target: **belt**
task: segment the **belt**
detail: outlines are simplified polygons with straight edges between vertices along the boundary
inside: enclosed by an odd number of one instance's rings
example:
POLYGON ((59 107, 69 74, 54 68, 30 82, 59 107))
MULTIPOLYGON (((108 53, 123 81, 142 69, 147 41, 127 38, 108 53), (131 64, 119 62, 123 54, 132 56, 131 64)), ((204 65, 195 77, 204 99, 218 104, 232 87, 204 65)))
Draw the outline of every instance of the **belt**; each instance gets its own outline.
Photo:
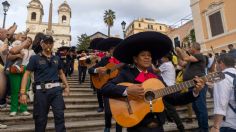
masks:
POLYGON ((158 123, 151 121, 153 122, 151 122, 145 126, 148 128, 157 128, 159 126, 158 123))
MULTIPOLYGON (((60 83, 58 82, 56 83, 47 83, 43 85, 45 85, 45 89, 50 89, 55 87, 59 87, 60 85, 60 83)), ((41 85, 36 85, 36 89, 38 90, 42 89, 41 85)))

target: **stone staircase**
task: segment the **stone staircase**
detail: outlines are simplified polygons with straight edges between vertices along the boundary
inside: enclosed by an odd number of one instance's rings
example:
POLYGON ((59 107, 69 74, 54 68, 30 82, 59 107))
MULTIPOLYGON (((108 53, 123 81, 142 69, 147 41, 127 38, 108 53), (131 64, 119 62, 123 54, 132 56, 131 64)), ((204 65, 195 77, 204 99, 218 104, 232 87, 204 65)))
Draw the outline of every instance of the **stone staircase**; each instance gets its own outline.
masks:
MULTIPOLYGON (((88 75, 86 78, 85 83, 79 84, 78 81, 78 75, 74 74, 73 76, 68 78, 69 85, 71 90, 71 95, 64 98, 66 106, 65 113, 65 119, 67 131, 72 132, 103 132, 104 126, 104 113, 97 113, 96 109, 97 109, 98 105, 96 96, 93 91, 90 87, 90 80, 88 75)), ((9 107, 0 111, 0 122, 8 125, 8 129, 1 129, 0 132, 34 132, 34 124, 32 116, 22 116, 18 115, 14 117, 9 117, 9 107)), ((188 119, 187 112, 187 107, 181 106, 183 107, 177 107, 178 112, 180 116, 184 123, 186 130, 191 131, 197 128, 197 124, 196 120, 191 123, 184 122, 188 119)), ((54 128, 54 124, 53 115, 50 110, 48 117, 47 132, 55 131, 54 128)), ((207 98, 208 109, 209 119, 212 117, 213 105, 213 99, 207 98)), ((168 123, 164 125, 165 131, 173 131, 171 132, 177 131, 175 124, 171 123, 168 123)), ((32 104, 29 104, 29 110, 32 114, 32 108, 33 110, 32 104)), ((115 132, 115 128, 112 128, 111 132, 115 132)), ((210 119, 208 124, 213 124, 210 119)), ((193 115, 193 119, 195 119, 195 115, 193 115)), ((115 124, 114 120, 112 124, 115 124)), ((125 132, 125 128, 124 131, 125 132)))

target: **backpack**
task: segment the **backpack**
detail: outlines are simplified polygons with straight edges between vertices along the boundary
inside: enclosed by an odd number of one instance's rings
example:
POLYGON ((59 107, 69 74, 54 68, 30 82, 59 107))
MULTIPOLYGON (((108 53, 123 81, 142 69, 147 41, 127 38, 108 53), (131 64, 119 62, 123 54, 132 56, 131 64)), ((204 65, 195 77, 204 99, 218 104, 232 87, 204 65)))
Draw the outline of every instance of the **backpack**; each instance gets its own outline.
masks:
MULTIPOLYGON (((231 72, 226 72, 224 73, 230 76, 234 79, 233 82, 234 95, 235 99, 234 97, 236 103, 236 74, 230 73, 231 72)), ((234 108, 229 102, 229 106, 236 114, 236 108, 234 108)))

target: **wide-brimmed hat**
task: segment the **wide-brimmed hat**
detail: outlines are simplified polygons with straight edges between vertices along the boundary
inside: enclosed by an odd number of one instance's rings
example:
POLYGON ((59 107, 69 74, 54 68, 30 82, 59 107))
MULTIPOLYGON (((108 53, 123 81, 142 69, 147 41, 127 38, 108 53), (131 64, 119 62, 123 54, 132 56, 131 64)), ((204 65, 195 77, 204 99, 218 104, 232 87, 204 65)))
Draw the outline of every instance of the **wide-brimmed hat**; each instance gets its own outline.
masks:
POLYGON ((108 38, 107 38, 99 42, 97 45, 99 47, 98 50, 105 51, 109 51, 112 47, 116 47, 123 39, 112 37, 108 38))
POLYGON ((82 50, 78 50, 77 53, 77 54, 81 54, 84 50, 85 53, 88 53, 88 50, 80 49, 82 50))
POLYGON ((64 50, 68 51, 70 48, 71 47, 63 46, 61 47, 60 48, 59 46, 58 51, 63 51, 64 50))
POLYGON ((90 47, 89 45, 88 49, 97 49, 97 47, 98 49, 97 44, 103 40, 105 39, 103 38, 97 38, 93 39, 90 43, 90 47))
POLYGON ((158 59, 159 59, 171 51, 173 48, 171 39, 167 36, 163 34, 158 32, 149 31, 147 32, 143 32, 135 34, 131 36, 130 36, 121 42, 115 49, 112 55, 120 61, 125 63, 132 64, 133 62, 133 56, 135 56, 142 51, 150 51, 152 56, 152 60, 155 61, 158 59))

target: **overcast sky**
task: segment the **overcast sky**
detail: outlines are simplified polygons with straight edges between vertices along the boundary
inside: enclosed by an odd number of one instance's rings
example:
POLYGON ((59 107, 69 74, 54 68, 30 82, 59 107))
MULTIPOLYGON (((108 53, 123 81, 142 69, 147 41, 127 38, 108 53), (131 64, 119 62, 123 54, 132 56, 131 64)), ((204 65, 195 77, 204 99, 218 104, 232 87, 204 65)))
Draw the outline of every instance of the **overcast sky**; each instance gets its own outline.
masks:
MULTIPOLYGON (((115 12, 116 18, 114 25, 111 30, 111 35, 118 35, 122 36, 121 22, 124 21, 127 23, 127 27, 134 19, 141 18, 152 18, 158 21, 156 22, 164 23, 170 25, 174 24, 182 18, 190 14, 191 14, 190 0, 66 0, 71 7, 72 11, 71 25, 72 31, 72 45, 75 45, 77 41, 76 36, 86 33, 88 36, 98 31, 107 34, 107 27, 103 21, 103 17, 105 10, 110 9, 115 12)), ((7 15, 6 27, 9 27, 12 23, 16 22, 18 26, 17 32, 24 31, 26 26, 25 22, 27 17, 27 5, 32 0, 7 0, 11 5, 7 15)), ((60 4, 64 2, 64 0, 53 0, 53 23, 57 23, 58 19, 57 11, 60 4)), ((44 15, 43 20, 44 22, 48 21, 48 12, 49 4, 50 0, 41 0, 44 7, 44 15)), ((3 8, 0 4, 0 23, 2 27, 3 15, 3 8)), ((6 0, 1 0, 2 2, 6 0)))

